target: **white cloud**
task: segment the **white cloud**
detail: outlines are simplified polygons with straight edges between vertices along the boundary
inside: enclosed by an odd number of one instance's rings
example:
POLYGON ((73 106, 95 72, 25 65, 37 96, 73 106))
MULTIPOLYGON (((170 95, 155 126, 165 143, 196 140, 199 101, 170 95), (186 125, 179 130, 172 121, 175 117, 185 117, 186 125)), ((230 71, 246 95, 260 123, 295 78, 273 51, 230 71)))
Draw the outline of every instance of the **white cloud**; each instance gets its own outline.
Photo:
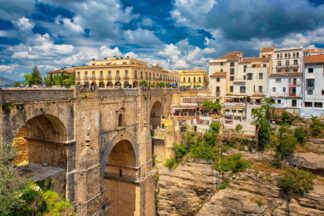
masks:
POLYGON ((84 32, 84 30, 80 24, 81 20, 81 18, 80 16, 76 16, 72 19, 66 18, 61 17, 63 16, 58 16, 57 18, 56 16, 55 23, 58 24, 63 24, 66 29, 68 30, 72 30, 73 32, 82 33, 84 32))
POLYGON ((122 56, 122 54, 119 49, 118 47, 115 47, 112 49, 106 46, 102 46, 99 48, 100 52, 100 56, 103 58, 110 58, 114 56, 122 56))
POLYGON ((160 45, 162 42, 156 37, 152 31, 140 28, 139 28, 135 30, 129 30, 125 31, 125 37, 126 43, 149 46, 148 45, 152 46, 160 45))
POLYGON ((17 65, 0 65, 0 72, 11 73, 12 73, 12 72, 16 66, 17 65))
POLYGON ((15 20, 14 24, 20 31, 31 31, 34 27, 34 23, 32 21, 25 17, 23 17, 19 18, 16 22, 15 20))
POLYGON ((125 54, 124 57, 128 57, 127 56, 130 58, 135 59, 139 56, 133 52, 129 52, 125 54))
POLYGON ((153 20, 149 18, 144 18, 142 21, 143 26, 148 26, 149 27, 153 26, 153 20))

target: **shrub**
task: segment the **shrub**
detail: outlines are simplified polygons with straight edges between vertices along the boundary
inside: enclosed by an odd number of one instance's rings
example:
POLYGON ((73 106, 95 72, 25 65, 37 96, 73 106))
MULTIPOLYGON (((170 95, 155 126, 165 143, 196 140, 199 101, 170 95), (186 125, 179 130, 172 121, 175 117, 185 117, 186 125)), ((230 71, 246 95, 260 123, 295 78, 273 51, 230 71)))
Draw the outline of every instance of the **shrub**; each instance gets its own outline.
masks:
POLYGON ((303 195, 308 192, 313 188, 313 183, 314 175, 309 172, 295 168, 288 168, 285 173, 279 180, 277 185, 281 188, 283 192, 289 195, 303 195))
POLYGON ((319 136, 317 135, 321 134, 321 132, 324 127, 323 123, 316 117, 312 117, 311 132, 312 135, 315 136, 319 136))
POLYGON ((201 159, 210 160, 214 159, 216 152, 215 146, 211 146, 206 144, 206 143, 203 142, 199 144, 191 147, 191 156, 193 156, 195 158, 201 159))
POLYGON ((298 127, 300 128, 296 128, 294 132, 294 134, 298 142, 298 143, 303 144, 304 144, 306 135, 306 132, 304 128, 298 127))
POLYGON ((227 188, 229 184, 229 180, 227 179, 226 179, 219 185, 219 189, 222 190, 227 188))
POLYGON ((206 145, 213 146, 216 144, 216 132, 212 130, 204 134, 202 141, 202 142, 206 144, 206 145))
POLYGON ((220 125, 220 123, 218 122, 212 122, 209 127, 211 130, 217 133, 219 133, 220 125))
POLYGON ((139 83, 140 86, 143 87, 148 87, 149 86, 147 81, 145 80, 141 80, 139 83))
POLYGON ((246 160, 242 159, 241 154, 237 153, 239 154, 234 154, 222 157, 220 160, 220 162, 216 161, 213 166, 213 168, 219 171, 225 171, 223 172, 232 171, 235 173, 244 170, 250 166, 250 162, 246 160))
POLYGON ((165 167, 166 167, 170 169, 173 169, 177 163, 175 159, 168 159, 165 161, 165 165, 164 163, 165 167))
POLYGON ((243 128, 241 124, 237 124, 235 129, 237 133, 238 132, 242 132, 241 131, 243 128))
POLYGON ((295 136, 290 134, 288 135, 282 135, 280 139, 279 138, 279 143, 276 147, 276 154, 277 158, 282 159, 283 159, 290 155, 294 152, 297 142, 298 142, 295 136))
POLYGON ((280 158, 276 157, 273 161, 270 162, 272 163, 270 163, 272 167, 277 168, 277 169, 281 168, 282 165, 281 162, 280 158))
POLYGON ((177 162, 179 162, 187 152, 188 151, 186 147, 187 146, 185 146, 181 144, 177 145, 174 146, 175 160, 177 162))
POLYGON ((283 111, 281 115, 281 122, 284 124, 290 124, 292 120, 292 119, 290 115, 287 111, 283 111))

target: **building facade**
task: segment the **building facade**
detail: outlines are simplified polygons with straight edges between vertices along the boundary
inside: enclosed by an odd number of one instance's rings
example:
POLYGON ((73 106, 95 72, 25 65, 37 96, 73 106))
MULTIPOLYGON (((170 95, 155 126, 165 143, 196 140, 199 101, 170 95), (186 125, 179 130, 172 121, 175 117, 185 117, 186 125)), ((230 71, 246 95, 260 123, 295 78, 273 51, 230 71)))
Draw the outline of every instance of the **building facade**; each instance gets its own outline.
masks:
POLYGON ((317 55, 309 55, 304 57, 304 100, 303 107, 301 111, 301 116, 308 117, 315 115, 317 116, 324 115, 323 102, 324 104, 324 86, 323 88, 324 80, 324 54, 319 54, 317 55))
POLYGON ((88 65, 80 66, 75 67, 76 79, 76 85, 93 86, 97 86, 101 88, 109 87, 107 88, 120 87, 128 88, 135 87, 139 87, 140 81, 145 80, 148 82, 149 86, 155 87, 161 82, 165 83, 169 83, 176 86, 179 81, 179 76, 177 72, 166 70, 161 67, 157 65, 149 66, 146 62, 130 58, 106 58, 103 60, 94 60, 90 61, 88 65))
POLYGON ((180 79, 180 86, 193 88, 198 87, 207 87, 208 85, 208 73, 205 71, 201 69, 194 69, 192 70, 182 70, 176 71, 179 73, 180 79))
POLYGON ((276 107, 296 110, 302 108, 303 91, 302 93, 303 83, 303 48, 290 48, 288 49, 275 49, 272 58, 272 70, 269 76, 268 85, 268 96, 273 98, 276 107))

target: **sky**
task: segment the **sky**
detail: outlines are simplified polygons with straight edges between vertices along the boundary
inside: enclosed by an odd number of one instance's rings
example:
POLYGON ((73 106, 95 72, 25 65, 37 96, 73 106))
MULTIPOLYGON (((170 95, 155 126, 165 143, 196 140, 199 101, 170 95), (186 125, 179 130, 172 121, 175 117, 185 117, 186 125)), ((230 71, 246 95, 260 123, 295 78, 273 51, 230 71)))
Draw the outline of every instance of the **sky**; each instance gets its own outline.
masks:
POLYGON ((38 66, 42 74, 61 67, 68 67, 86 64, 92 59, 102 59, 106 57, 121 56, 127 56, 147 61, 151 64, 158 64, 169 69, 183 69, 202 68, 207 69, 208 59, 218 57, 229 51, 240 50, 244 52, 244 56, 258 55, 258 50, 262 47, 324 47, 324 0, 9 0, 0 0, 0 76, 20 81, 25 73, 30 73, 34 65, 38 66))

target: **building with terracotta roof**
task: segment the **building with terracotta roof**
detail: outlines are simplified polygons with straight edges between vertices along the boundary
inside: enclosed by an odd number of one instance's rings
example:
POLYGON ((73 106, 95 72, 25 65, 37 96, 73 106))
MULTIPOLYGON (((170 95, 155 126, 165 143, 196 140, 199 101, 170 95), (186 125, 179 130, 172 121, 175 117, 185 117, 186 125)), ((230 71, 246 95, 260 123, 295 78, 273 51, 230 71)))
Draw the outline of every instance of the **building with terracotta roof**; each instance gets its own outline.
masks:
POLYGON ((317 55, 324 54, 324 50, 321 48, 311 48, 307 49, 304 49, 304 56, 308 56, 317 55))
POLYGON ((64 68, 59 69, 47 72, 48 75, 56 76, 57 75, 68 75, 66 76, 74 75, 75 73, 75 69, 73 68, 68 68, 64 67, 64 68))
POLYGON ((324 104, 324 85, 323 87, 324 81, 324 54, 317 55, 312 55, 304 56, 304 101, 303 107, 301 111, 301 116, 305 117, 318 116, 324 115, 323 102, 324 104))

